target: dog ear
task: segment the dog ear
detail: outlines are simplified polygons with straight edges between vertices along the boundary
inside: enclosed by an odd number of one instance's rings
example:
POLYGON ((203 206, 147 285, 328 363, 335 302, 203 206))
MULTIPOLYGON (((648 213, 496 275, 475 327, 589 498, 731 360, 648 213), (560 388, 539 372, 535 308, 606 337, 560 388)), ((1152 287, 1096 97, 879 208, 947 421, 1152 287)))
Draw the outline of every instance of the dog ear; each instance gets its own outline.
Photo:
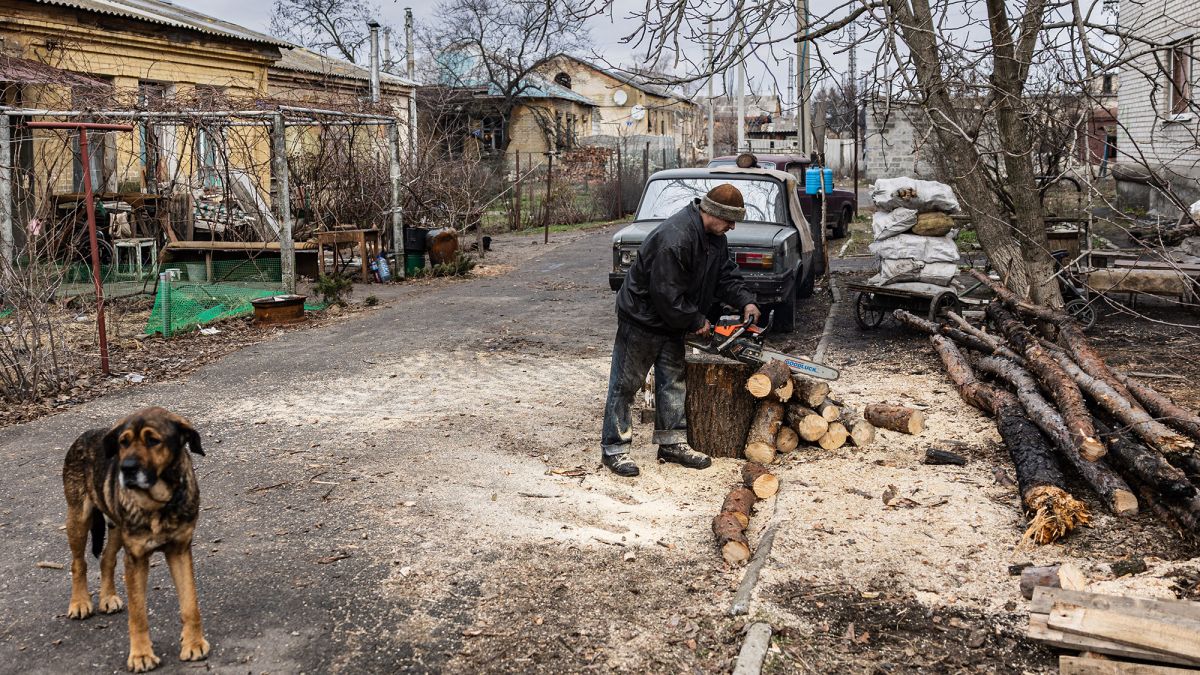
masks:
POLYGON ((106 458, 111 458, 117 455, 119 451, 119 436, 125 430, 126 426, 125 420, 121 420, 102 437, 102 447, 106 458))
POLYGON ((186 442, 191 452, 203 456, 205 455, 201 442, 200 436, 189 420, 180 416, 172 414, 171 418, 176 427, 176 431, 186 442))

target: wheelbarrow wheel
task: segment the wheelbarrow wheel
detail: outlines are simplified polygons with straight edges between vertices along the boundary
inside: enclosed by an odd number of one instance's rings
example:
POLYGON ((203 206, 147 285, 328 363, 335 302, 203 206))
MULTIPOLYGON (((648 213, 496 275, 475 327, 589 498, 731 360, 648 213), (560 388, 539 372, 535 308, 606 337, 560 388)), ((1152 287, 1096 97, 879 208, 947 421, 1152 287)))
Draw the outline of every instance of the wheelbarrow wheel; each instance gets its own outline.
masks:
POLYGON ((873 329, 879 326, 883 321, 886 315, 884 311, 873 304, 873 294, 860 292, 855 301, 854 319, 859 328, 865 330, 873 329))
POLYGON ((1086 300, 1081 298, 1077 298, 1067 302, 1064 308, 1080 325, 1082 329, 1086 331, 1094 326, 1097 319, 1097 315, 1094 307, 1086 300))
POLYGON ((931 303, 928 318, 931 322, 938 322, 943 311, 953 311, 957 313, 961 311, 961 304, 956 293, 950 291, 942 293, 935 297, 931 303))

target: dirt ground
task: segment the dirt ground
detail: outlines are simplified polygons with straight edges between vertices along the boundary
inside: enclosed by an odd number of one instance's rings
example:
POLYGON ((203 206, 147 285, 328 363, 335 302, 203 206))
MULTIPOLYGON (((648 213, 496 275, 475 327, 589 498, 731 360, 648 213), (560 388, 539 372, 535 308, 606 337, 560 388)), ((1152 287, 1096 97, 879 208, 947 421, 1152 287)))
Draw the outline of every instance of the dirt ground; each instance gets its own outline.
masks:
MULTIPOLYGON (((754 541, 771 522, 779 526, 776 541, 745 618, 726 615, 743 570, 726 568, 714 549, 708 524, 741 467, 724 458, 703 472, 655 463, 646 425, 636 426, 634 456, 644 471, 636 480, 619 479, 600 467, 598 437, 615 321, 605 276, 613 228, 555 235, 549 247, 528 236, 496 237, 494 253, 470 280, 429 280, 399 286, 378 308, 305 329, 280 331, 245 347, 231 330, 227 354, 180 376, 127 387, 44 418, 0 428, 0 530, 7 543, 0 551, 0 638, 9 668, 23 672, 122 671, 127 641, 124 615, 68 621, 69 572, 37 566, 38 561, 68 564, 59 476, 65 447, 85 428, 108 425, 135 407, 161 403, 191 418, 202 432, 207 455, 196 460, 204 504, 195 544, 201 606, 213 651, 203 668, 221 672, 729 672, 747 621, 769 620, 777 634, 766 664, 768 672, 1052 672, 1053 654, 1021 636, 1025 611, 1010 565, 1075 560, 1099 589, 1171 596, 1191 593, 1200 579, 1194 549, 1145 514, 1118 521, 1077 488, 1097 513, 1094 525, 1051 547, 1025 545, 1011 468, 992 423, 958 400, 926 340, 888 324, 867 334, 854 327, 846 301, 837 305, 828 361, 843 372, 834 393, 853 406, 883 400, 928 406, 929 430, 915 438, 885 431, 871 448, 793 452, 780 464, 781 494, 762 505, 751 526, 754 541), (969 457, 966 467, 926 466, 919 461, 929 446, 947 447, 969 457), (1147 572, 1112 580, 1109 562, 1144 556, 1147 572), (888 508, 880 495, 891 487, 908 500, 888 508)), ((1102 346, 1116 361, 1138 359, 1140 369, 1194 376, 1194 337, 1164 326, 1153 350, 1140 350, 1135 327, 1106 316, 1102 346)), ((164 672, 191 671, 175 657, 179 624, 170 580, 161 562, 151 570, 150 620, 164 672)), ((806 354, 815 348, 829 304, 828 294, 804 305, 799 329, 777 343, 806 354)), ((1160 380, 1183 394, 1187 381, 1160 380)))

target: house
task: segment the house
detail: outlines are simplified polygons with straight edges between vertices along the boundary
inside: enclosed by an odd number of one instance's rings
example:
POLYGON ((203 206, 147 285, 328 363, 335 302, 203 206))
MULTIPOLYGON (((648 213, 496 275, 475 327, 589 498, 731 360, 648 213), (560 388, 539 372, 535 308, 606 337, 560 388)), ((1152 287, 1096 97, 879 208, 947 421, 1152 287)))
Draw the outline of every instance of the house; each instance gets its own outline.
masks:
POLYGON ((647 83, 640 78, 609 68, 604 68, 574 55, 560 54, 547 60, 538 67, 539 73, 559 86, 587 97, 596 104, 589 135, 656 137, 669 140, 655 145, 670 148, 673 155, 676 150, 688 161, 694 161, 697 150, 704 146, 706 133, 700 107, 688 99, 675 95, 665 88, 647 83))
POLYGON ((1151 183, 1163 183, 1187 204, 1200 199, 1200 89, 1200 4, 1192 0, 1170 0, 1149 4, 1128 0, 1119 3, 1120 30, 1123 34, 1136 36, 1136 42, 1127 46, 1131 53, 1143 52, 1123 66, 1119 76, 1117 154, 1114 168, 1119 204, 1177 216, 1178 210, 1151 183), (1146 44, 1162 46, 1149 52, 1146 44))
POLYGON ((702 100, 704 106, 713 108, 714 130, 714 151, 717 156, 732 154, 740 150, 748 150, 766 153, 785 153, 796 148, 794 115, 790 118, 785 118, 782 113, 782 102, 778 96, 756 94, 746 94, 743 106, 746 147, 737 148, 738 126, 738 97, 730 95, 718 96, 702 100))

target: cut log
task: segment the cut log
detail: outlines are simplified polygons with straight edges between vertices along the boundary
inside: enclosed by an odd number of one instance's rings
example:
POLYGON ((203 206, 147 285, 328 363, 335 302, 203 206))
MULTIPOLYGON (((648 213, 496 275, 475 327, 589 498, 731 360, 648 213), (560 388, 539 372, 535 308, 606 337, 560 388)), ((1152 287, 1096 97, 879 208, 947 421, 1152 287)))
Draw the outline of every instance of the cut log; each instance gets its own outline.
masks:
POLYGON ((779 401, 786 401, 791 398, 793 391, 792 373, 786 364, 782 361, 775 359, 764 364, 752 375, 746 381, 746 388, 755 398, 762 399, 774 394, 779 401))
POLYGON ((875 426, 863 419, 853 408, 844 407, 839 421, 848 432, 850 441, 857 447, 864 447, 874 442, 875 434, 875 426))
POLYGON ((872 404, 865 407, 865 419, 874 426, 912 435, 920 434, 925 429, 925 422, 924 415, 921 411, 901 406, 881 404, 872 404))
POLYGON ((952 465, 965 466, 967 462, 966 458, 953 452, 941 450, 933 448, 928 448, 926 452, 924 464, 929 465, 952 465))
POLYGON ((1127 434, 1119 432, 1099 422, 1098 427, 1109 449, 1108 457, 1114 466, 1135 477, 1152 488, 1165 499, 1175 502, 1182 502, 1197 496, 1197 489, 1188 479, 1186 473, 1170 463, 1159 454, 1132 440, 1127 434))
POLYGON ((741 458, 748 430, 757 409, 758 401, 745 390, 746 379, 754 372, 754 367, 710 354, 689 355, 686 359, 687 378, 686 389, 686 411, 688 423, 688 440, 691 447, 712 457, 741 458))
POLYGON ((977 360, 976 367, 981 371, 994 375, 1012 385, 1029 418, 1040 428, 1059 450, 1061 454, 1101 498, 1109 509, 1117 515, 1135 515, 1138 511, 1138 501, 1135 493, 1122 478, 1101 460, 1090 460, 1080 454, 1062 416, 1042 396, 1032 376, 1024 369, 1009 360, 996 357, 987 357, 977 360))
POLYGON ((774 461, 776 452, 775 440, 783 420, 784 412, 784 405, 776 400, 764 399, 759 402, 758 410, 751 424, 745 440, 744 455, 746 459, 762 464, 769 464, 774 461))
POLYGON ((841 414, 841 404, 827 398, 815 407, 814 411, 820 415, 828 422, 832 423, 838 420, 841 414))
POLYGON ((1200 415, 1179 406, 1166 396, 1144 383, 1117 371, 1113 371, 1114 377, 1123 384, 1144 409, 1170 426, 1188 435, 1196 440, 1200 440, 1200 415))
POLYGON ((1200 480, 1200 459, 1190 453, 1174 452, 1165 454, 1167 461, 1177 468, 1184 472, 1192 481, 1200 480))
POLYGON ((717 545, 725 561, 730 565, 741 565, 749 560, 751 553, 748 541, 744 531, 745 526, 737 519, 733 513, 726 512, 718 515, 713 520, 712 529, 717 541, 717 545))
POLYGON ((737 519, 743 523, 743 527, 748 524, 757 497, 753 491, 746 487, 740 487, 732 490, 728 493, 721 507, 721 513, 733 513, 741 516, 737 519))
POLYGON ((987 315, 1008 339, 1026 359, 1026 366, 1035 376, 1054 401, 1067 426, 1074 444, 1078 449, 1081 456, 1091 462, 1105 455, 1106 449, 1097 437, 1092 420, 1082 393, 1075 381, 1041 346, 1025 326, 1013 314, 1002 308, 1000 304, 994 302, 989 304, 986 310, 987 315))
POLYGON ((1072 497, 1064 488, 1065 478, 1058 467, 1053 451, 1037 427, 1027 418, 1021 405, 1011 393, 978 381, 960 350, 946 337, 932 335, 931 340, 946 367, 949 378, 966 402, 996 418, 999 432, 1014 464, 1022 502, 1029 517, 1029 523, 1024 536, 1038 544, 1053 542, 1067 535, 1077 526, 1089 522, 1090 516, 1085 505, 1072 497))
POLYGON ((833 450, 841 447, 845 444, 849 434, 844 425, 837 421, 829 422, 828 430, 817 442, 820 447, 826 450, 833 450))
POLYGON ((1132 432, 1153 447, 1165 452, 1186 450, 1194 447, 1194 443, 1156 420, 1143 410, 1140 406, 1123 396, 1102 379, 1085 370, 1070 359, 1066 352, 1046 350, 1075 381, 1100 407, 1130 428, 1132 432))
POLYGON ((793 451, 799 444, 799 437, 797 432, 789 426, 783 424, 776 435, 775 444, 777 452, 786 453, 793 451))
POLYGON ((1023 358, 1010 349, 1001 338, 969 323, 965 318, 953 311, 947 310, 942 313, 955 324, 963 332, 990 346, 992 354, 1017 361, 1023 365, 1023 358))
POLYGON ((793 374, 792 379, 794 387, 792 400, 805 406, 811 408, 816 406, 823 402, 830 392, 830 386, 827 382, 810 378, 799 374, 793 374))
POLYGON ((954 221, 949 215, 941 212, 918 213, 915 225, 910 229, 913 234, 925 236, 942 237, 949 233, 954 226, 954 221))
POLYGON ((812 410, 795 403, 788 405, 786 409, 788 423, 801 439, 808 442, 815 442, 828 431, 829 422, 819 414, 812 410))
POLYGON ((765 499, 777 494, 779 487, 779 479, 765 467, 758 463, 747 462, 742 469, 742 477, 744 486, 752 490, 759 499, 765 499))
POLYGON ((1081 570, 1073 564, 1065 563, 1060 565, 1025 568, 1022 572, 1019 586, 1022 596, 1027 599, 1032 599, 1035 587, 1063 588, 1068 590, 1085 591, 1088 583, 1081 570))

